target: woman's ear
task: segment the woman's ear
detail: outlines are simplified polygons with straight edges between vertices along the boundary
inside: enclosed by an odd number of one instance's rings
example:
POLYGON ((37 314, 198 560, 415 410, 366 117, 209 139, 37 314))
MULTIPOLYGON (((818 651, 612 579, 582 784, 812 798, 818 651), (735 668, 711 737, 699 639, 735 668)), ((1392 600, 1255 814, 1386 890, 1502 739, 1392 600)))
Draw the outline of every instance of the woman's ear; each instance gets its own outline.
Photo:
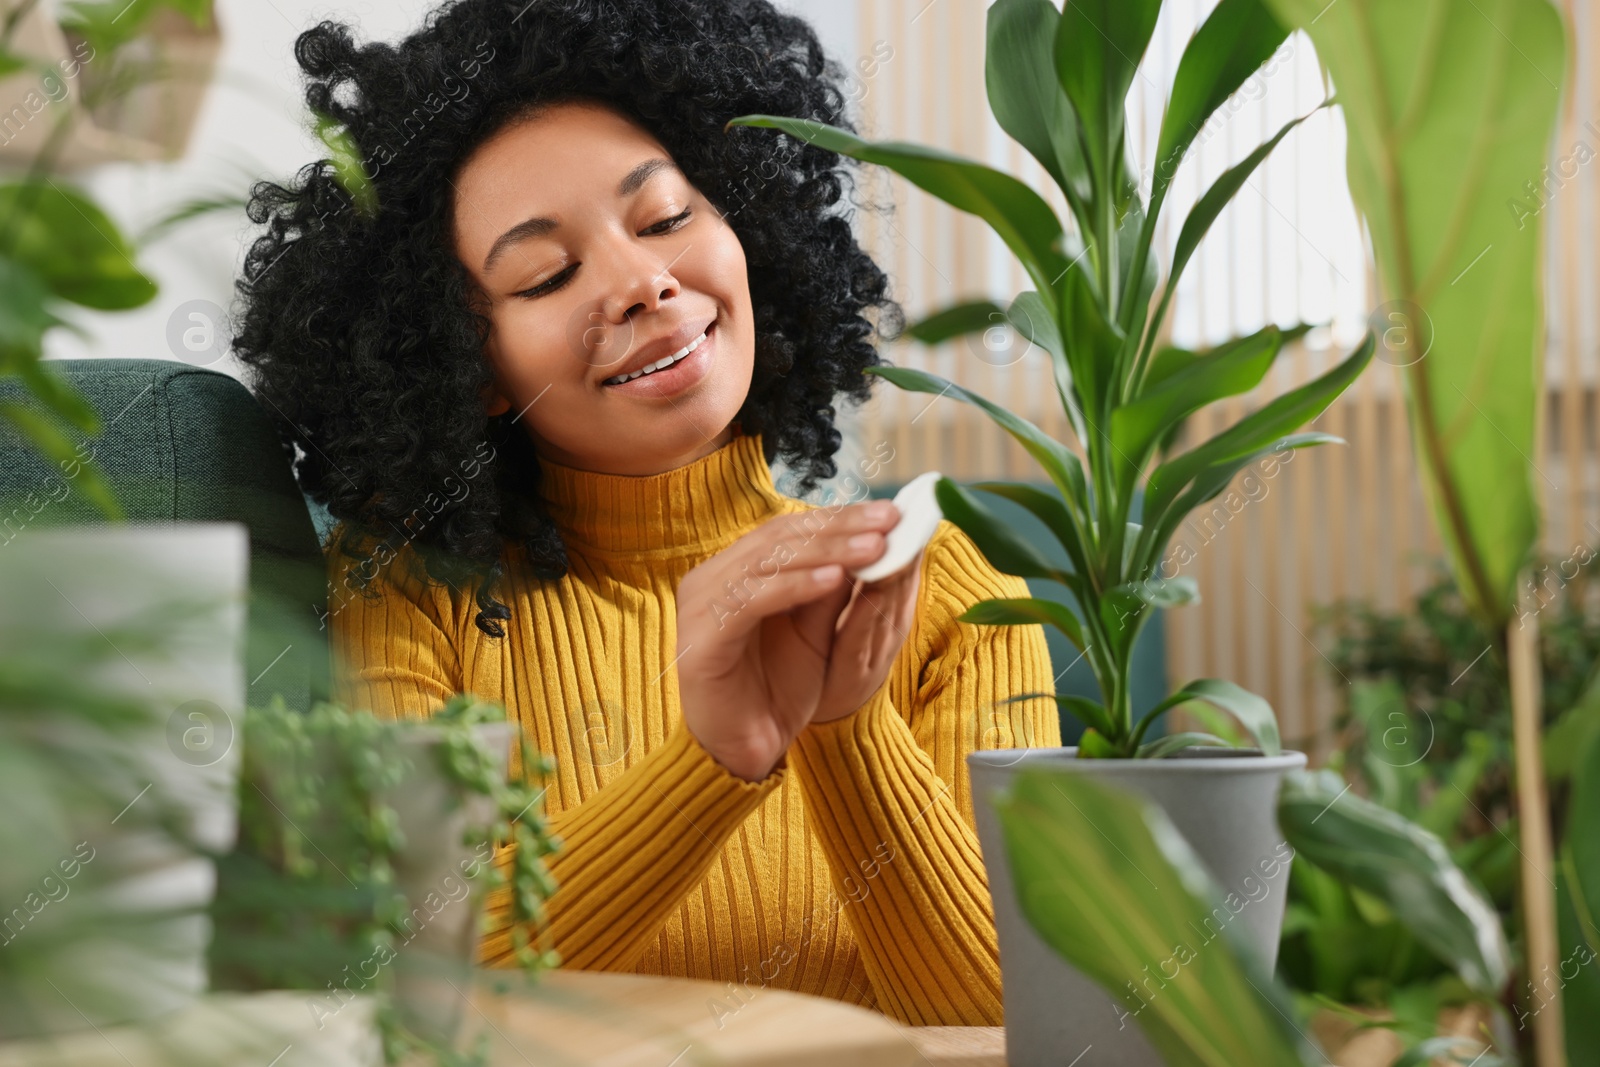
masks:
POLYGON ((510 400, 503 395, 495 385, 491 384, 483 388, 482 397, 486 413, 491 417, 503 414, 511 408, 510 400))

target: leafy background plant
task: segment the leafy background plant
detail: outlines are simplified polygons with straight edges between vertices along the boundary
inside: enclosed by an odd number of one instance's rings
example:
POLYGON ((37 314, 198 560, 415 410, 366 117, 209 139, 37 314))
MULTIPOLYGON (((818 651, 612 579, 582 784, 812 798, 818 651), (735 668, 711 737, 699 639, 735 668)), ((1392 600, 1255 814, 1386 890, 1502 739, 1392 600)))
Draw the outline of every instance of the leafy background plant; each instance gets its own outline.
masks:
MULTIPOLYGON (((1412 603, 1391 613, 1357 601, 1332 605, 1318 612, 1332 670, 1352 682, 1338 720, 1337 762, 1378 803, 1425 824, 1447 842, 1461 867, 1489 895, 1512 942, 1520 941, 1517 906, 1518 823, 1512 790, 1513 766, 1507 665, 1504 648, 1468 607, 1449 572, 1443 571, 1412 603)), ((1531 571, 1537 593, 1527 601, 1539 616, 1540 656, 1544 677, 1545 772, 1550 789, 1550 815, 1565 858, 1582 854, 1597 830, 1584 824, 1584 789, 1593 790, 1593 745, 1600 713, 1600 608, 1595 596, 1596 553, 1581 546, 1563 557, 1539 557, 1531 571)), ((1391 1010, 1414 1035, 1429 1006, 1471 1001, 1466 991, 1448 981, 1442 961, 1413 944, 1383 911, 1304 876, 1296 869, 1285 931, 1283 971, 1296 988, 1311 995, 1391 1010)), ((1550 874, 1558 883, 1563 961, 1581 960, 1584 949, 1600 953, 1592 922, 1595 867, 1566 858, 1550 874)), ((1571 964, 1556 980, 1569 1004, 1564 1016, 1568 1051, 1600 1047, 1600 966, 1571 964)), ((1528 1018, 1541 996, 1525 977, 1497 998, 1514 1021, 1528 1018)))

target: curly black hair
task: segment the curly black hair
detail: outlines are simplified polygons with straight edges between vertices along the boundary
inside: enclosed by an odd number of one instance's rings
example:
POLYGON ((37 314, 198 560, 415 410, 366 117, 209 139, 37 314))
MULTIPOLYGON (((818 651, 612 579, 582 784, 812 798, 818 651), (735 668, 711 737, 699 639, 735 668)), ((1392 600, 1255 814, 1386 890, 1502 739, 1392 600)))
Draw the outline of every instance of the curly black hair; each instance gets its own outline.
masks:
POLYGON ((850 130, 844 69, 826 56, 811 25, 758 0, 454 0, 434 9, 420 29, 397 44, 356 42, 348 25, 326 21, 300 35, 294 51, 307 83, 306 102, 354 155, 308 163, 287 186, 265 181, 253 187, 248 216, 266 229, 251 245, 237 287, 242 300, 233 343, 248 386, 278 422, 301 488, 344 525, 339 550, 370 565, 413 543, 428 580, 452 586, 476 579, 477 627, 497 637, 510 611, 491 595, 508 545, 522 545, 538 578, 555 580, 567 573, 567 552, 539 496, 540 472, 531 441, 508 414, 486 416, 480 398, 494 371, 483 350, 489 321, 469 306, 473 282, 450 248, 451 178, 473 149, 507 123, 566 100, 609 104, 650 131, 733 228, 745 251, 755 328, 755 375, 738 419, 744 433, 761 432, 768 462, 779 455, 796 471, 802 496, 836 471, 835 398, 866 402, 880 358, 873 337, 894 339, 905 327, 885 274, 855 241, 844 201, 858 162, 769 129, 724 126, 735 115, 761 113, 807 118, 850 130), (350 178, 358 154, 371 184, 350 178), (476 484, 455 498, 466 471, 476 484))

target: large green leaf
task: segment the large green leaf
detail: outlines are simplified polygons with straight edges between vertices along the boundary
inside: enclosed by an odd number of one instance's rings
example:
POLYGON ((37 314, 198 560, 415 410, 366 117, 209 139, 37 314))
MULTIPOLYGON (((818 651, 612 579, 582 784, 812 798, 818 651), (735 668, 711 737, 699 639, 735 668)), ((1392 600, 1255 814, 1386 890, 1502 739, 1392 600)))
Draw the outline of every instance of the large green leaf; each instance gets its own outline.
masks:
POLYGON ((1498 913, 1455 863, 1441 839, 1390 810, 1354 794, 1339 775, 1331 771, 1290 773, 1279 793, 1278 823, 1298 855, 1344 882, 1376 896, 1395 913, 1418 940, 1451 966, 1466 985, 1486 996, 1496 997, 1509 978, 1509 952, 1498 913))
MULTIPOLYGON (((1221 0, 1189 41, 1180 60, 1162 123, 1151 178, 1150 206, 1134 256, 1136 270, 1143 266, 1166 193, 1178 168, 1213 113, 1270 57, 1287 36, 1287 32, 1258 0, 1221 0)), ((1132 315, 1140 303, 1126 289, 1123 329, 1134 333, 1132 315)))
POLYGON ((1285 436, 1241 455, 1234 455, 1201 467, 1193 476, 1186 489, 1158 515, 1152 510, 1152 522, 1145 527, 1134 555, 1139 566, 1154 566, 1176 530, 1193 510, 1221 494, 1241 469, 1274 453, 1281 455, 1290 450, 1324 444, 1345 444, 1343 438, 1315 431, 1285 436))
POLYGON ((1047 202, 1023 182, 1006 173, 935 148, 904 142, 868 142, 845 130, 811 120, 751 113, 733 118, 726 124, 776 128, 817 147, 887 167, 956 208, 984 218, 1014 253, 1042 292, 1051 292, 1067 266, 1062 225, 1047 202))
MULTIPOLYGON (((1088 499, 1088 489, 1081 462, 1070 450, 1027 420, 1015 415, 985 398, 941 377, 912 368, 879 365, 867 368, 867 372, 883 377, 902 389, 944 396, 948 395, 978 407, 1010 434, 1043 467, 1069 506, 1080 505, 1088 499)), ((1081 527, 1078 531, 1080 541, 1087 541, 1081 527)))
MULTIPOLYGON (((1078 539, 1077 526, 1061 497, 1032 484, 994 481, 972 483, 971 488, 992 493, 1010 500, 1026 508, 1041 520, 1062 545, 1076 571, 1081 585, 1085 583, 1089 568, 1090 547, 1078 539)), ((1073 586, 1074 592, 1083 595, 1080 586, 1073 586)))
POLYGON ((1052 369, 1058 395, 1071 426, 1080 442, 1087 442, 1087 427, 1074 385, 1070 367, 1067 362, 1066 350, 1055 315, 1037 291, 1027 290, 1018 294, 1007 311, 1008 318, 1015 329, 1033 343, 1045 349, 1052 359, 1052 369))
POLYGON ((1536 538, 1538 519, 1531 475, 1543 351, 1543 299, 1537 206, 1522 200, 1528 179, 1544 172, 1566 71, 1562 17, 1550 0, 1436 0, 1430 3, 1369 0, 1267 0, 1284 21, 1306 29, 1334 81, 1347 128, 1347 174, 1352 197, 1368 224, 1382 297, 1401 311, 1411 329, 1431 337, 1431 347, 1406 368, 1414 437, 1429 495, 1465 598, 1493 629, 1505 624, 1515 607, 1515 580, 1536 538))
POLYGON ((1089 178, 1071 105, 1056 77, 1053 48, 1062 13, 1050 0, 997 0, 987 11, 985 81, 990 106, 1000 127, 1035 157, 1063 191, 1081 224, 1085 219, 1084 206, 1090 195, 1089 178))
MULTIPOLYGON (((1284 124, 1273 137, 1256 148, 1239 163, 1223 172, 1196 202, 1185 219, 1175 247, 1167 279, 1153 324, 1158 328, 1174 296, 1186 266, 1216 219, 1237 194, 1254 171, 1288 133, 1308 118, 1309 114, 1291 120, 1284 124)), ((1153 328, 1147 333, 1151 343, 1157 331, 1153 328)))
POLYGON ((42 183, 16 183, 0 185, 0 252, 31 268, 59 298, 91 308, 114 310, 141 306, 155 297, 158 287, 133 264, 133 250, 114 223, 92 201, 47 179, 42 183))
POLYGON ((990 300, 975 300, 948 306, 906 327, 905 334, 924 344, 936 345, 964 335, 987 330, 999 325, 1004 326, 1008 322, 1006 309, 990 300))
POLYGON ((1180 163, 1212 114, 1273 54, 1288 34, 1260 0, 1221 0, 1189 41, 1180 60, 1161 127, 1152 178, 1152 202, 1159 203, 1180 163))
POLYGON ((1030 768, 1017 772, 1009 788, 994 799, 1019 905, 1032 926, 1055 951, 1124 1006, 1169 1067, 1282 1067, 1321 1062, 1294 1025, 1288 999, 1252 951, 1236 943, 1234 926, 1207 923, 1223 899, 1198 858, 1161 810, 1130 794, 1094 781, 1086 774, 1030 768), (1156 986, 1141 984, 1143 975, 1159 975, 1156 986))
POLYGON ((966 533, 991 564, 1003 573, 1024 577, 1045 578, 1071 585, 1073 577, 1054 565, 1012 530, 1005 520, 958 483, 942 476, 935 484, 935 495, 943 515, 966 533))
POLYGON ((1066 3, 1055 36, 1053 58, 1058 82, 1073 106, 1087 151, 1090 172, 1095 178, 1095 198, 1108 203, 1116 194, 1111 182, 1121 180, 1126 115, 1125 100, 1156 23, 1160 7, 1160 0, 1072 0, 1066 3))
POLYGON ((1229 681, 1218 679, 1200 679, 1189 683, 1147 712, 1135 730, 1132 743, 1137 746, 1152 723, 1161 715, 1177 706, 1195 701, 1204 702, 1228 714, 1246 729, 1265 756, 1281 755, 1281 739, 1275 712, 1265 699, 1229 681))
POLYGON ((1162 439, 1193 412, 1216 400, 1249 392, 1262 381, 1281 348, 1282 334, 1271 325, 1264 330, 1224 345, 1176 370, 1164 366, 1165 378, 1149 386, 1138 398, 1111 411, 1110 432, 1114 466, 1124 488, 1131 486, 1162 439))
POLYGON ((51 293, 45 281, 25 265, 0 254, 0 353, 17 350, 36 353, 40 350, 45 332, 63 322, 50 310, 51 293))
POLYGON ((1370 333, 1349 357, 1321 376, 1277 398, 1203 444, 1159 466, 1149 478, 1145 501, 1145 524, 1154 526, 1181 492, 1206 471, 1256 452, 1315 418, 1359 375, 1374 354, 1374 339, 1370 333))
POLYGON ((1087 645, 1081 622, 1073 611, 1064 604, 1043 598, 997 598, 978 601, 958 616, 958 621, 995 625, 1018 625, 1041 624, 1050 625, 1061 631, 1081 652, 1087 645))

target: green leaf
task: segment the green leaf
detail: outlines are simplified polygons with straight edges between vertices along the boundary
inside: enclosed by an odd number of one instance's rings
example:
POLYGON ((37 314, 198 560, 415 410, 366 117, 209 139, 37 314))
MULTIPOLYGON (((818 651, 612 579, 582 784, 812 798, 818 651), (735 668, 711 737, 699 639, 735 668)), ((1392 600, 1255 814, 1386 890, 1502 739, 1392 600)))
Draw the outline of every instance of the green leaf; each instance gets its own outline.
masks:
POLYGON ((1084 576, 1089 573, 1090 548, 1078 539, 1077 527, 1069 510, 1059 493, 1052 493, 1032 484, 994 481, 974 482, 970 488, 995 494, 1023 506, 1041 520, 1062 545, 1076 572, 1077 582, 1070 587, 1082 599, 1088 586, 1084 576))
POLYGON ((1533 480, 1540 372, 1545 356, 1539 202, 1528 197, 1526 182, 1544 171, 1561 102, 1567 48, 1561 13, 1549 0, 1506 0, 1492 5, 1267 0, 1285 22, 1305 29, 1336 84, 1347 130, 1347 184, 1370 233, 1381 297, 1429 335, 1431 344, 1405 368, 1415 448, 1433 510, 1464 598, 1491 630, 1501 629, 1514 612, 1516 580, 1538 535, 1539 515, 1533 480))
MULTIPOLYGON (((0 255, 0 353, 17 350, 38 354, 45 332, 63 322, 49 308, 51 294, 44 280, 30 267, 0 255)), ((37 359, 35 354, 29 361, 37 359)))
POLYGON ((1079 737, 1077 757, 1086 759, 1117 758, 1121 756, 1120 750, 1096 727, 1090 727, 1079 737))
POLYGON ((1163 319, 1187 264, 1216 219, 1237 194, 1254 171, 1287 134, 1317 110, 1329 104, 1325 103, 1306 115, 1289 121, 1269 140, 1256 148, 1239 163, 1223 172, 1196 202, 1185 219, 1172 258, 1167 281, 1154 321, 1158 325, 1163 319))
MULTIPOLYGON (((1069 508, 1088 499, 1087 485, 1081 462, 1075 454, 1030 422, 944 378, 912 368, 879 365, 870 367, 865 371, 885 378, 900 388, 943 396, 947 395, 979 407, 994 421, 1014 437, 1040 465, 1055 484, 1069 508)), ((1083 530, 1079 528, 1080 541, 1084 539, 1083 530)))
POLYGON ((812 120, 757 114, 734 117, 726 125, 745 125, 775 128, 815 146, 868 162, 884 165, 950 205, 984 219, 1014 253, 1042 292, 1050 292, 1066 267, 1063 227, 1047 202, 1023 182, 1006 173, 934 148, 905 142, 868 142, 845 130, 812 120))
POLYGON ((945 308, 907 327, 905 333, 921 343, 935 345, 967 334, 984 331, 1007 322, 1007 310, 989 299, 959 303, 945 308))
POLYGON ((997 0, 987 11, 985 81, 990 106, 1000 127, 1035 157, 1062 190, 1081 224, 1085 216, 1084 206, 1090 194, 1088 169, 1080 147, 1076 117, 1056 77, 1053 50, 1062 13, 1050 0, 997 0))
POLYGON ((1073 264, 1067 271, 1061 299, 1061 321, 1072 325, 1063 336, 1063 345, 1072 385, 1087 420, 1087 432, 1090 436, 1104 432, 1110 404, 1115 399, 1116 385, 1111 376, 1125 339, 1119 329, 1105 318, 1103 306, 1088 272, 1081 264, 1073 264))
POLYGON ((1255 453, 1320 415, 1333 400, 1351 384, 1371 359, 1375 343, 1370 331, 1352 355, 1325 374, 1279 397, 1205 443, 1159 466, 1150 477, 1145 499, 1145 525, 1155 525, 1181 491, 1207 472, 1255 453))
POLYGON ((1087 644, 1080 620, 1070 608, 1058 602, 1041 598, 996 598, 979 601, 957 617, 958 621, 994 625, 1018 625, 1041 624, 1050 625, 1061 631, 1082 652, 1087 644))
POLYGON ((1420 826, 1351 792, 1349 787, 1334 771, 1292 772, 1285 780, 1278 803, 1278 822, 1299 856, 1344 882, 1380 898, 1422 944, 1450 966, 1469 987, 1485 996, 1497 997, 1509 975, 1509 951, 1498 913, 1455 863, 1443 842, 1420 826))
POLYGON ((1149 509, 1153 521, 1145 527, 1135 557, 1140 566, 1155 566, 1157 557, 1186 517, 1196 508, 1221 494, 1239 471, 1267 455, 1320 444, 1345 443, 1342 438, 1320 432, 1309 432, 1283 437, 1251 452, 1214 463, 1201 469, 1193 477, 1187 489, 1172 503, 1163 505, 1160 511, 1149 509))
POLYGON ((365 167, 361 150, 346 126, 330 116, 318 113, 313 131, 329 151, 336 181, 351 198, 358 215, 369 220, 376 215, 378 208, 376 189, 365 167))
POLYGON ((28 66, 28 61, 8 51, 0 49, 0 79, 28 66))
POLYGON ((1154 741, 1141 745, 1137 751, 1137 757, 1151 759, 1164 758, 1191 747, 1231 747, 1227 741, 1212 734, 1200 732, 1181 732, 1161 737, 1154 741))
POLYGON ((1019 907, 1046 943, 1122 1005, 1169 1067, 1226 1067, 1320 1063, 1293 1024, 1289 1000, 1252 951, 1239 944, 1232 924, 1219 927, 1212 915, 1223 899, 1197 856, 1161 810, 1129 793, 1102 784, 1083 773, 1030 767, 1017 772, 1008 790, 994 799, 1019 907), (1161 976, 1154 986, 1131 980, 1145 974, 1161 976))
POLYGON ((1096 737, 1103 741, 1105 736, 1115 732, 1109 710, 1100 702, 1087 698, 1070 694, 1057 694, 1056 699, 1059 707, 1067 711, 1086 726, 1096 737))
POLYGON ((990 563, 1001 572, 1022 577, 1046 578, 1068 584, 1070 577, 1040 554, 1032 545, 1015 534, 1005 520, 988 508, 981 500, 947 477, 941 477, 935 484, 935 495, 944 516, 964 531, 990 563))
POLYGON ((1282 337, 1276 326, 1269 326, 1262 331, 1218 347, 1211 354, 1189 361, 1186 366, 1173 368, 1174 358, 1168 358, 1165 378, 1146 388, 1136 400, 1113 410, 1110 423, 1115 469, 1124 486, 1131 486, 1161 440, 1187 416, 1216 400, 1249 392, 1262 381, 1280 350, 1282 337))
POLYGON ((76 192, 63 189, 49 178, 43 183, 15 183, 0 185, 0 250, 38 275, 59 298, 103 311, 139 307, 153 299, 158 287, 133 264, 133 250, 113 222, 91 201, 76 192))
POLYGON ((1159 0, 1073 0, 1065 5, 1054 40, 1053 60, 1058 81, 1072 105, 1086 149, 1090 174, 1096 177, 1095 198, 1104 201, 1117 195, 1106 179, 1119 180, 1124 147, 1125 100, 1156 23, 1160 7, 1159 0))
POLYGON ((56 374, 41 357, 38 350, 9 347, 0 344, 0 374, 17 377, 37 402, 86 435, 97 435, 101 428, 98 416, 93 408, 70 383, 56 374))
POLYGON ((1045 349, 1051 356, 1053 374, 1058 394, 1073 430, 1080 442, 1087 441, 1087 429, 1081 406, 1073 387, 1073 378, 1066 359, 1066 351, 1054 314, 1037 292, 1030 290, 1019 293, 1006 313, 1014 328, 1031 342, 1045 349))
POLYGON ((1221 0, 1186 45, 1177 69, 1159 137, 1152 180, 1151 202, 1159 204, 1182 160, 1212 114, 1240 88, 1244 81, 1264 64, 1287 37, 1287 31, 1258 0, 1221 0))
POLYGON ((1203 701, 1230 715, 1243 726, 1266 756, 1281 755, 1281 742, 1276 716, 1270 704, 1263 698, 1231 682, 1218 679, 1201 679, 1189 683, 1179 693, 1186 701, 1193 700, 1203 701))

